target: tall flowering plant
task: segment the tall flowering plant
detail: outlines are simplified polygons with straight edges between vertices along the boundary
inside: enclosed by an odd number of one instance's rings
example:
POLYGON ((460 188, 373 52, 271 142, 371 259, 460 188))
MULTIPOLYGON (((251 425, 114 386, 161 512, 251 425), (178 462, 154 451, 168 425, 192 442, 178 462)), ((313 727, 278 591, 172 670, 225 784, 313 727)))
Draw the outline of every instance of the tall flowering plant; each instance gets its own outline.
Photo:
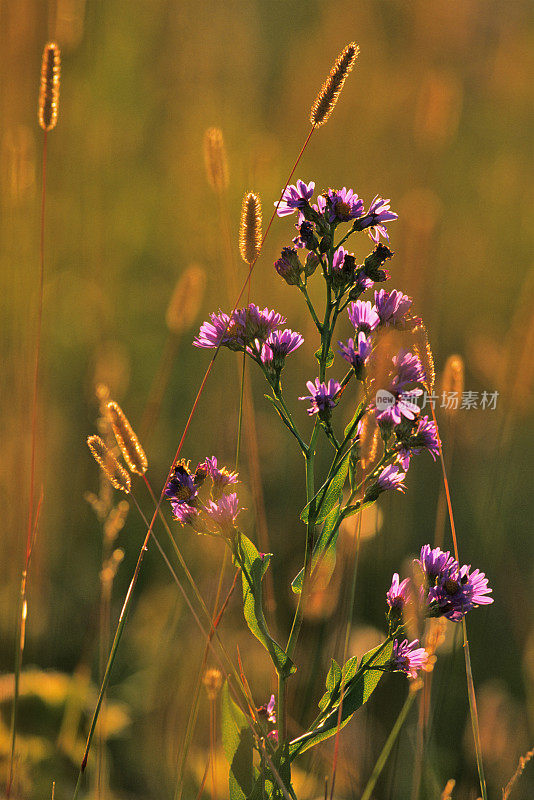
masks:
POLYGON ((193 345, 199 348, 234 350, 254 361, 268 383, 268 401, 304 456, 307 495, 299 516, 303 524, 303 565, 291 584, 299 601, 285 647, 273 638, 263 611, 262 581, 270 566, 271 554, 260 553, 239 525, 238 475, 220 466, 215 457, 207 458, 193 469, 187 461, 176 464, 165 490, 177 522, 202 534, 223 537, 241 574, 244 617, 249 628, 268 653, 278 677, 278 691, 264 708, 255 709, 250 702, 235 702, 227 688, 223 693, 225 748, 230 764, 230 798, 295 797, 291 784, 291 763, 304 751, 335 734, 369 698, 385 672, 400 671, 412 679, 429 664, 429 653, 417 639, 408 641, 405 610, 411 605, 420 619, 442 617, 458 623, 472 608, 492 602, 485 574, 459 563, 447 552, 425 545, 414 564, 413 577, 402 580, 396 572, 386 596, 387 630, 382 643, 359 659, 351 658, 341 665, 332 660, 317 718, 302 735, 290 740, 286 730, 286 684, 298 667, 293 661, 300 630, 303 610, 319 569, 332 569, 341 522, 375 502, 384 491, 404 491, 411 459, 425 451, 435 460, 440 450, 435 422, 421 414, 417 402, 429 380, 417 349, 402 347, 391 351, 391 331, 403 331, 406 339, 422 322, 412 312, 412 299, 400 291, 376 287, 390 279, 386 264, 392 256, 387 226, 397 218, 388 201, 377 195, 368 206, 351 188, 330 189, 315 196, 315 183, 300 181, 287 187, 277 207, 278 217, 296 216, 296 235, 273 265, 281 278, 301 293, 317 331, 316 368, 309 376, 300 398, 314 424, 309 438, 303 433, 297 412, 282 388, 286 359, 295 360, 304 336, 285 326, 288 320, 280 313, 251 303, 228 314, 220 310, 202 325, 193 345), (367 234, 375 246, 361 264, 345 246, 354 234, 367 234), (324 304, 319 312, 308 293, 310 280, 319 278, 324 286, 324 304), (325 475, 317 475, 315 459, 321 445, 331 451, 330 465, 325 475), (336 326, 345 317, 353 330, 348 339, 337 339, 336 326), (327 375, 335 363, 345 366, 340 380, 327 375), (340 422, 349 410, 350 421, 344 426, 340 422))

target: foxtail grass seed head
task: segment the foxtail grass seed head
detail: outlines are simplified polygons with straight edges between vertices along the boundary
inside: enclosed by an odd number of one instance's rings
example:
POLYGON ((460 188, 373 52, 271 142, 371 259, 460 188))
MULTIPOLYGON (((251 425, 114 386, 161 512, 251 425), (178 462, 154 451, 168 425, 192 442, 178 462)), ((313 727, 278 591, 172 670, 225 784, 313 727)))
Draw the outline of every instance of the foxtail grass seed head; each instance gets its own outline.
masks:
MULTIPOLYGON (((442 390, 445 396, 461 398, 464 387, 464 363, 462 357, 458 355, 450 355, 446 361, 442 378, 442 390)), ((446 409, 449 414, 454 413, 459 406, 452 404, 450 408, 447 404, 446 409)))
POLYGON ((95 459, 111 483, 117 489, 129 493, 131 489, 131 481, 130 476, 124 468, 119 463, 112 453, 108 449, 101 438, 98 436, 94 435, 87 438, 87 443, 95 459))
POLYGON ((57 120, 59 98, 60 80, 60 50, 56 43, 50 42, 45 45, 42 58, 38 113, 39 125, 45 131, 50 131, 56 126, 57 120))
POLYGON ((120 406, 116 402, 112 401, 107 404, 107 410, 117 443, 128 466, 130 471, 139 475, 144 475, 147 469, 148 465, 146 454, 120 406))
POLYGON ((376 462, 378 447, 381 440, 380 430, 376 420, 376 415, 367 413, 363 418, 360 433, 360 462, 362 470, 366 472, 370 466, 376 462))
POLYGON ((225 146, 222 132, 217 126, 206 130, 204 137, 204 154, 206 173, 208 181, 213 191, 220 194, 227 189, 229 181, 228 166, 225 146))
POLYGON ((327 78, 317 96, 311 108, 310 121, 315 127, 322 125, 326 122, 334 109, 347 77, 353 67, 359 52, 359 48, 353 41, 345 47, 336 60, 327 78))
POLYGON ((250 265, 256 260, 259 254, 261 246, 262 230, 262 216, 261 203, 259 197, 255 194, 249 191, 243 198, 239 240, 239 245, 241 256, 244 262, 250 265))
POLYGON ((432 394, 435 383, 435 368, 433 355, 428 336, 427 330, 424 324, 420 323, 413 331, 415 337, 414 350, 422 365, 425 372, 425 377, 424 384, 429 394, 432 394))
POLYGON ((196 321, 203 299, 206 283, 206 272, 200 265, 192 264, 182 273, 176 284, 166 312, 166 323, 170 332, 178 335, 192 326, 196 321))
POLYGON ((215 668, 205 670, 202 681, 208 696, 208 700, 215 700, 222 686, 222 674, 220 670, 215 668))

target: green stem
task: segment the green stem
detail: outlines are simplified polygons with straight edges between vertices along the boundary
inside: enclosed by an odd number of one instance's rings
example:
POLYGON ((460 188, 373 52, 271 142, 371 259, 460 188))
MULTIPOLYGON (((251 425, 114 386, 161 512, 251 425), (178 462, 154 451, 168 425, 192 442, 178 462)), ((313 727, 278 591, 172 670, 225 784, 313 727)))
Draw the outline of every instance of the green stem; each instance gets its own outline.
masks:
POLYGON ((311 315, 316 326, 320 334, 322 334, 322 326, 319 320, 316 312, 312 302, 310 298, 305 285, 303 283, 298 287, 304 296, 311 315))
POLYGON ((273 387, 273 393, 275 397, 280 403, 287 417, 288 429, 293 433, 299 444, 304 456, 307 457, 308 447, 299 432, 293 420, 290 412, 284 399, 280 385, 277 388, 273 387))
POLYGON ((408 695, 393 727, 375 764, 373 771, 361 796, 360 800, 370 800, 373 790, 391 752, 393 746, 406 719, 417 693, 410 691, 408 695))

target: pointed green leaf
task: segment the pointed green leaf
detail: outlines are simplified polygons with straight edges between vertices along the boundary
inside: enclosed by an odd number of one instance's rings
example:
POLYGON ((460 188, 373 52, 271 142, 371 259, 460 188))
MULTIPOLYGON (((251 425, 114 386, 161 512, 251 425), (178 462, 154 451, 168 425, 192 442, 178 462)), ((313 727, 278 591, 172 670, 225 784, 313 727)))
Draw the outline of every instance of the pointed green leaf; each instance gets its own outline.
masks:
MULTIPOLYGON (((335 507, 330 513, 327 518, 320 536, 314 546, 312 558, 311 572, 312 578, 319 559, 321 560, 321 577, 327 585, 334 570, 336 562, 336 547, 339 527, 337 525, 340 513, 340 507, 335 507)), ((302 590, 304 572, 302 568, 293 581, 291 585, 293 592, 299 594, 302 590)))
MULTIPOLYGON (((383 667, 390 659, 393 647, 393 641, 388 641, 365 654, 355 674, 348 680, 348 676, 354 672, 354 662, 353 658, 345 666, 347 672, 347 680, 344 691, 342 707, 340 729, 348 723, 355 712, 367 701, 382 677, 382 671, 373 667, 383 667)), ((332 704, 326 704, 327 713, 323 720, 312 730, 307 732, 290 743, 290 758, 292 759, 309 748, 334 735, 338 727, 339 713, 339 697, 332 704)))
POLYGON ((270 635, 263 611, 262 600, 262 581, 270 562, 270 554, 260 555, 253 543, 244 535, 240 533, 237 545, 240 563, 242 567, 243 601, 243 609, 245 618, 249 628, 253 634, 263 645, 268 651, 278 673, 285 677, 296 671, 296 667, 281 647, 270 635))
POLYGON ((232 699, 230 695, 227 682, 225 682, 221 694, 221 722, 223 749, 230 766, 229 777, 229 790, 230 800, 246 800, 253 788, 253 735, 248 721, 245 715, 232 699))
POLYGON ((350 455, 350 449, 343 457, 338 466, 334 474, 329 477, 318 491, 315 496, 302 511, 300 516, 303 521, 307 523, 310 512, 314 515, 316 524, 323 522, 341 498, 344 485, 347 477, 350 455))

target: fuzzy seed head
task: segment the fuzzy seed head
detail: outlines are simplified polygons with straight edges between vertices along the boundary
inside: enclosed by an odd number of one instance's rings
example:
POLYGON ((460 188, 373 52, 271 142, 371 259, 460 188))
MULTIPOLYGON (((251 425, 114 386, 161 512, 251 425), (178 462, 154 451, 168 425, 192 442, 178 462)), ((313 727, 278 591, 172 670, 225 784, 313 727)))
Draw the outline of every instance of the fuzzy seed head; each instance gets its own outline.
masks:
POLYGON ((241 256, 244 262, 250 265, 254 263, 258 257, 260 252, 262 235, 262 214, 260 198, 256 194, 249 192, 243 197, 241 220, 239 238, 239 245, 241 256))
POLYGON ((220 670, 215 668, 207 669, 204 674, 202 680, 208 696, 209 700, 215 700, 222 686, 222 674, 220 670))
POLYGON ((204 137, 204 154, 206 173, 208 181, 213 191, 220 194, 226 190, 229 182, 228 167, 226 152, 222 131, 218 128, 214 127, 206 130, 204 137))
POLYGON ((327 78, 317 96, 311 108, 310 117, 310 122, 316 127, 324 124, 328 119, 334 109, 347 77, 353 67, 359 52, 359 48, 353 41, 345 47, 336 60, 327 78))
POLYGON ((166 324, 171 333, 179 334, 191 327, 196 321, 204 295, 206 280, 205 270, 200 265, 192 264, 182 273, 176 284, 166 312, 166 324))
MULTIPOLYGON (((458 355, 450 355, 445 364, 442 380, 442 390, 448 395, 452 395, 461 398, 464 387, 464 363, 462 357, 458 355)), ((446 409, 449 414, 454 414, 458 407, 454 408, 452 403, 450 409, 447 405, 446 409)))
POLYGON ((59 98, 60 80, 60 50, 56 43, 50 42, 45 45, 42 58, 39 98, 38 113, 39 125, 45 131, 50 131, 56 126, 57 120, 59 98))
POLYGON ((360 462, 362 470, 366 472, 370 466, 376 462, 378 447, 381 440, 380 430, 374 414, 367 413, 363 418, 362 425, 360 432, 360 462))
POLYGON ((128 466, 130 471, 139 475, 144 475, 148 467, 148 463, 146 455, 136 435, 119 405, 116 402, 112 401, 107 404, 107 413, 109 417, 117 443, 128 466))
POLYGON ((119 490, 129 493, 131 489, 131 481, 130 476, 124 468, 119 463, 115 457, 108 449, 102 439, 96 435, 88 437, 87 442, 93 456, 114 487, 119 490))
POLYGON ((427 330, 424 324, 420 323, 414 330, 415 342, 413 348, 422 365, 425 372, 425 376, 424 385, 428 393, 432 394, 435 383, 435 368, 433 355, 428 336, 427 330))

